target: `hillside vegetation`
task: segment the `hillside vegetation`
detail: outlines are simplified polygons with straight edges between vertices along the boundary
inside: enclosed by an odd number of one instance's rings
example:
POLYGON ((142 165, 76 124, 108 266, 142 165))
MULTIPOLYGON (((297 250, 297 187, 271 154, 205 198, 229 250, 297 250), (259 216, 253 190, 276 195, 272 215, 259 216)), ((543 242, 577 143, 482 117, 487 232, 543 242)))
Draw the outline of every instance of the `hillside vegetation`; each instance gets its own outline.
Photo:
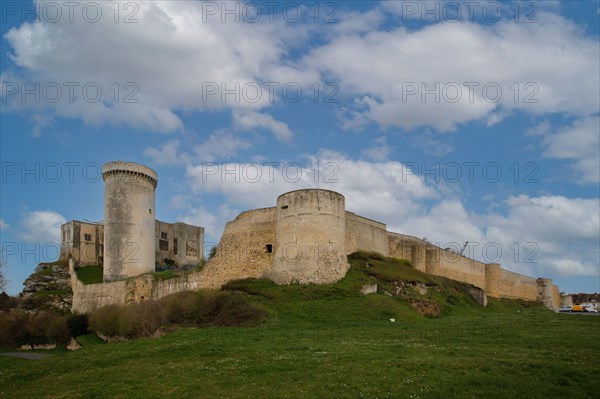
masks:
POLYGON ((536 304, 519 301, 490 299, 487 307, 480 306, 473 297, 472 287, 447 279, 420 273, 406 262, 358 252, 350 257, 351 269, 344 279, 333 285, 298 285, 278 286, 265 279, 245 279, 226 284, 221 295, 233 295, 265 313, 262 324, 248 327, 222 327, 229 324, 204 323, 205 328, 188 328, 187 324, 160 338, 146 338, 106 344, 92 334, 79 337, 84 349, 74 352, 55 350, 49 358, 33 361, 0 356, 0 397, 101 398, 389 398, 594 398, 599 389, 600 318, 555 314, 536 304), (378 292, 367 295, 360 294, 361 287, 376 285, 378 292))

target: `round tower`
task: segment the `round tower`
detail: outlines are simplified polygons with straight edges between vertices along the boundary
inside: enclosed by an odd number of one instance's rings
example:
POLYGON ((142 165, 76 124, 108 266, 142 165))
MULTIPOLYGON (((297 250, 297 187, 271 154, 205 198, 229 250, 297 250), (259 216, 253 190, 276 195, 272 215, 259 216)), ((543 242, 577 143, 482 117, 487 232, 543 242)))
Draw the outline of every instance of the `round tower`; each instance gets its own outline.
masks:
POLYGON ((273 267, 269 277, 278 284, 301 283, 315 283, 319 284, 336 282, 344 276, 349 268, 346 257, 345 240, 345 199, 343 195, 329 190, 313 189, 307 189, 289 192, 281 195, 277 198, 276 222, 276 247, 273 267))
POLYGON ((103 275, 104 281, 112 281, 155 271, 155 189, 157 185, 157 173, 148 167, 135 163, 118 161, 104 164, 102 168, 102 175, 105 183, 104 198, 104 260, 103 275))

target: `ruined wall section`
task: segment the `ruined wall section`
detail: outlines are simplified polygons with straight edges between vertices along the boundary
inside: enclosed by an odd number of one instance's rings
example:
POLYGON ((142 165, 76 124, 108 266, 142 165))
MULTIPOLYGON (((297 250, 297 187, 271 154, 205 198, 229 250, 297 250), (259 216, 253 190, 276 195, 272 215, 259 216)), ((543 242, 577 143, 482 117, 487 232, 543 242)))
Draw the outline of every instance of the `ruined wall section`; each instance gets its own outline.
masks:
POLYGON ((350 254, 357 251, 375 251, 387 257, 389 253, 389 249, 387 237, 388 233, 385 224, 354 214, 354 213, 346 211, 345 218, 345 238, 346 254, 350 254))
POLYGON ((160 265, 166 264, 165 259, 174 260, 177 266, 196 265, 204 258, 204 228, 180 222, 172 223, 168 223, 156 220, 155 233, 156 263, 160 265))
POLYGON ((95 284, 84 284, 77 279, 72 262, 69 268, 71 276, 71 286, 73 291, 72 312, 77 313, 89 313, 106 305, 123 305, 137 303, 150 299, 157 300, 174 293, 190 290, 197 290, 201 288, 202 275, 200 272, 190 273, 173 279, 157 281, 153 275, 147 274, 134 277, 125 280, 95 284))
POLYGON ((76 267, 82 265, 99 265, 103 263, 103 224, 99 223, 90 223, 73 220, 69 222, 61 225, 61 245, 59 259, 62 260, 74 259, 76 267))
POLYGON ((275 207, 244 211, 232 221, 227 223, 215 255, 202 270, 203 279, 202 286, 208 288, 216 288, 231 280, 254 277, 259 278, 272 268, 276 244, 276 239, 275 235, 276 211, 275 207))

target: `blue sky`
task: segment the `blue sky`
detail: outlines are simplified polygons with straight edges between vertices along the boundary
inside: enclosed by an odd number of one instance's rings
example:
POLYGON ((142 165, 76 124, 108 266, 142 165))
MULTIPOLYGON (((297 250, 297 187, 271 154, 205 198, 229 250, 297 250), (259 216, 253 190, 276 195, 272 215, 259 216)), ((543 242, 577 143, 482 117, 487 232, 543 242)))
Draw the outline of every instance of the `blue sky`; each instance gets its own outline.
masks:
POLYGON ((565 292, 600 292, 600 205, 599 201, 600 159, 599 5, 598 1, 545 2, 239 2, 50 2, 5 1, 1 10, 1 154, 0 233, 10 293, 17 294, 37 262, 54 260, 60 224, 70 220, 102 220, 103 183, 97 172, 104 161, 123 160, 143 163, 158 171, 157 218, 168 222, 181 221, 205 226, 208 243, 218 241, 225 223, 245 209, 273 206, 277 195, 298 188, 321 187, 344 193, 348 210, 386 223, 389 230, 421 237, 448 247, 470 242, 465 253, 485 262, 499 261, 505 268, 532 276, 549 277, 565 292))

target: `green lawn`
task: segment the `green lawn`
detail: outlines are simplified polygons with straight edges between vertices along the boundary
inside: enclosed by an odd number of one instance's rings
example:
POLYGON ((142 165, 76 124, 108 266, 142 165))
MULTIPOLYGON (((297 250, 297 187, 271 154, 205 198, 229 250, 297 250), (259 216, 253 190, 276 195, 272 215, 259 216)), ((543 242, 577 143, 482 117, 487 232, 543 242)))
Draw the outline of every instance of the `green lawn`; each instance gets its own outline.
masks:
MULTIPOLYGON (((491 300, 487 308, 479 307, 456 287, 447 287, 445 291, 431 289, 424 299, 438 303, 443 311, 438 318, 423 317, 406 302, 411 298, 390 297, 384 293, 362 296, 355 291, 362 283, 377 281, 385 286, 389 279, 378 280, 381 266, 371 265, 367 274, 362 268, 363 260, 353 259, 353 268, 344 280, 332 286, 276 286, 267 280, 244 280, 230 284, 225 288, 238 291, 269 312, 268 320, 261 327, 181 329, 160 338, 105 344, 91 336, 80 337, 85 349, 74 352, 54 350, 49 358, 33 361, 0 356, 0 397, 15 398, 384 398, 593 398, 600 390, 600 317, 555 314, 539 306, 523 302, 491 300)), ((395 274, 406 272, 415 282, 425 278, 398 264, 395 274)), ((448 284, 443 280, 435 279, 428 284, 448 284)))
POLYGON ((87 266, 83 266, 75 269, 78 279, 85 284, 95 284, 103 282, 103 267, 100 265, 89 265, 87 266))

